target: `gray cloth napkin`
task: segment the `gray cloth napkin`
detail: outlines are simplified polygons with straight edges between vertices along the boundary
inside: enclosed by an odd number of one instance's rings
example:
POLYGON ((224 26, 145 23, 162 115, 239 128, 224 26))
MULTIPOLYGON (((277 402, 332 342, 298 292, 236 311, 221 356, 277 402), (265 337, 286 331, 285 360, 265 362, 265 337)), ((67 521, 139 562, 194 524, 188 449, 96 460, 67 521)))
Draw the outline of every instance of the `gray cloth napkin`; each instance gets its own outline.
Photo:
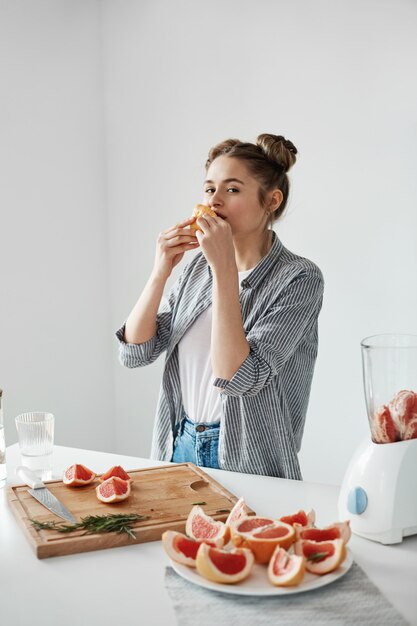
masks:
POLYGON ((340 625, 356 624, 398 626, 408 624, 357 564, 353 563, 351 569, 341 578, 328 586, 307 592, 285 596, 247 596, 227 594, 202 588, 182 578, 170 567, 166 568, 165 585, 173 604, 177 620, 178 626, 219 626, 234 624, 241 626, 304 626, 321 626, 325 624, 340 625))

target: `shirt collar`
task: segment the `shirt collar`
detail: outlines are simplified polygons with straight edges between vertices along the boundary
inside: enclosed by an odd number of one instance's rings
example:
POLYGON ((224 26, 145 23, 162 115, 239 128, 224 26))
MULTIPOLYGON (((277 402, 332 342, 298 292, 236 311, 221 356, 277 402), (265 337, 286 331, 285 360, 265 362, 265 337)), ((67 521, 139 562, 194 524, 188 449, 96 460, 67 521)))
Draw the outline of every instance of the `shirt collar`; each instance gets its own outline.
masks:
POLYGON ((260 284, 269 273, 276 262, 283 249, 283 245, 276 234, 272 229, 272 244, 269 251, 258 263, 251 272, 242 282, 242 287, 247 288, 245 287, 255 288, 259 286, 260 284))
MULTIPOLYGON (((256 288, 265 278, 275 264, 283 249, 283 245, 274 230, 271 230, 272 236, 272 244, 269 251, 258 263, 247 277, 243 280, 241 284, 243 288, 256 288)), ((208 271, 211 278, 211 269, 209 265, 207 265, 208 271)))

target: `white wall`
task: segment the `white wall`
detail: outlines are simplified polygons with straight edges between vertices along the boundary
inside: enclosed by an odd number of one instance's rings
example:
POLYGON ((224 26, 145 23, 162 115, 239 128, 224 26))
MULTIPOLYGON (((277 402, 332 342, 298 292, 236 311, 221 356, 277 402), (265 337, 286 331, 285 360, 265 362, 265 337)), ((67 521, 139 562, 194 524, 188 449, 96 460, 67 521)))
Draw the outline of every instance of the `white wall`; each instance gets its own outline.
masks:
POLYGON ((10 434, 12 417, 20 411, 45 407, 58 414, 58 443, 148 456, 163 359, 143 370, 125 370, 117 363, 117 346, 113 333, 130 311, 151 269, 157 232, 185 217, 200 198, 204 162, 210 145, 229 136, 253 141, 260 132, 284 133, 299 147, 299 159, 293 171, 293 192, 287 216, 276 229, 286 246, 318 263, 326 278, 325 300, 320 320, 320 348, 301 456, 305 479, 338 483, 355 446, 368 431, 361 380, 360 339, 370 334, 385 332, 416 332, 416 186, 415 182, 417 89, 414 77, 417 52, 414 30, 417 4, 408 0, 228 1, 173 0, 27 1, 1 3, 0 58, 3 64, 0 100, 2 192, 0 234, 2 296, 0 311, 0 381, 5 390, 10 434))
MULTIPOLYGON (((353 449, 368 432, 361 378, 360 340, 370 334, 386 332, 417 332, 416 311, 416 186, 415 182, 417 89, 415 80, 417 3, 406 1, 277 1, 213 0, 209 3, 192 0, 103 3, 104 61, 106 72, 106 90, 113 323, 115 328, 126 318, 151 268, 156 233, 186 216, 199 198, 207 148, 228 136, 252 141, 260 131, 286 134, 299 147, 299 160, 293 171, 293 193, 287 217, 276 229, 287 247, 314 260, 322 269, 327 283, 320 323, 320 348, 301 456, 304 478, 320 482, 340 482, 353 449)), ((119 450, 148 455, 153 417, 163 363, 162 359, 147 370, 115 370, 119 450)))
POLYGON ((17 441, 13 418, 19 413, 30 410, 51 410, 56 415, 56 443, 110 450, 114 437, 114 403, 109 304, 109 278, 105 173, 102 68, 100 49, 99 4, 89 0, 52 0, 18 1, 0 3, 0 125, 0 176, 1 180, 0 219, 0 385, 4 390, 7 443, 17 441))

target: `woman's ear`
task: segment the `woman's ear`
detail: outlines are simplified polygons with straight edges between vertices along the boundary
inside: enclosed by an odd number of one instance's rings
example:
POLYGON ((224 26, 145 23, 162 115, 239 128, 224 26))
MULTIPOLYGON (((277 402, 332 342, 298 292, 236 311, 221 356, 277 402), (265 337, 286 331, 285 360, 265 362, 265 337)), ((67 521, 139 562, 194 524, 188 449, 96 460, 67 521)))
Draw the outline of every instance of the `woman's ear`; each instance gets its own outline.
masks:
POLYGON ((283 198, 283 194, 281 190, 277 188, 272 192, 270 202, 270 211, 273 212, 277 210, 282 202, 283 198))

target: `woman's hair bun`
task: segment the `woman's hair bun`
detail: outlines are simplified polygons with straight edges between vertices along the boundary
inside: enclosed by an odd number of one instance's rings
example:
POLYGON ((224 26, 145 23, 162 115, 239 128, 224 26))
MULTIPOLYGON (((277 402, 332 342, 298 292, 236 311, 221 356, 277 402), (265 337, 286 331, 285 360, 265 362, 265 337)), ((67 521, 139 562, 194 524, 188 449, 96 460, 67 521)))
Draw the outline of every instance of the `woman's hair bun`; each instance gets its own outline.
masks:
POLYGON ((264 133, 258 136, 256 142, 257 146, 259 146, 267 158, 280 166, 283 172, 286 173, 294 164, 296 160, 297 149, 291 141, 282 136, 264 133))

